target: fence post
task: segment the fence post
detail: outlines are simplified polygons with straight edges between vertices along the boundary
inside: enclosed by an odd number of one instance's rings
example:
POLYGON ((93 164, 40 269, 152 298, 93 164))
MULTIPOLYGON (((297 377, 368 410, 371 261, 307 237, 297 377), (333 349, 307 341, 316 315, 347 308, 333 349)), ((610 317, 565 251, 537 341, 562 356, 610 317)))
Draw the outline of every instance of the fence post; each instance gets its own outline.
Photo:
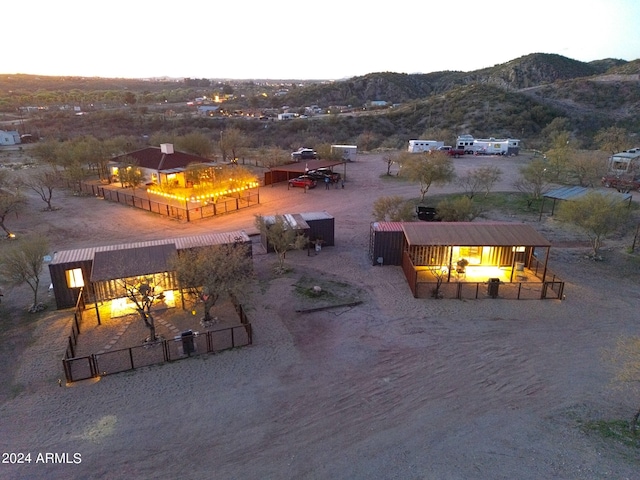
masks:
POLYGON ((132 348, 128 348, 129 352, 130 359, 131 369, 135 369, 134 364, 134 362, 132 352, 132 348))
POLYGON ((69 348, 71 352, 71 358, 75 357, 74 345, 73 347, 71 336, 68 337, 68 342, 69 348))

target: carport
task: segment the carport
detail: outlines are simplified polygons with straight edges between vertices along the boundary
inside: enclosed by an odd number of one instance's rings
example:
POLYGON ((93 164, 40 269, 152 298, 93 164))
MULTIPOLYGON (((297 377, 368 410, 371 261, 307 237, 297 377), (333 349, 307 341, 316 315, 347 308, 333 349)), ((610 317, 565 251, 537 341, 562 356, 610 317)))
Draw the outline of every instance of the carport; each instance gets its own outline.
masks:
POLYGON ((346 172, 346 167, 347 163, 341 160, 308 160, 289 164, 276 166, 271 168, 270 171, 265 172, 264 181, 264 185, 268 185, 287 181, 290 179, 295 178, 306 173, 307 171, 322 168, 328 168, 333 169, 337 165, 343 165, 343 169, 342 176, 346 180, 347 175, 346 172))
MULTIPOLYGON (((541 220, 545 203, 545 199, 549 198, 553 200, 553 202, 550 215, 553 216, 555 210, 556 202, 559 200, 575 200, 585 195, 589 192, 595 190, 591 188, 576 186, 568 186, 552 190, 545 194, 544 194, 539 215, 539 221, 541 220)), ((629 193, 621 193, 612 191, 598 192, 610 198, 612 203, 619 202, 628 201, 630 207, 632 199, 632 195, 629 193)))

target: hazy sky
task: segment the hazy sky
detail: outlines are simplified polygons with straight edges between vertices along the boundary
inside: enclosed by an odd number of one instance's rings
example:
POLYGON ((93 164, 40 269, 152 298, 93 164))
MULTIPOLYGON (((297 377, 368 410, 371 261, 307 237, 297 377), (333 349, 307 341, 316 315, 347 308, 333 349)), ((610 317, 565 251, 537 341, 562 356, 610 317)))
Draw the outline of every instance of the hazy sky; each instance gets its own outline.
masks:
POLYGON ((391 0, 383 1, 330 0, 307 2, 296 0, 253 0, 153 2, 148 0, 89 1, 85 0, 33 0, 15 8, 4 9, 1 33, 4 54, 0 64, 0 73, 139 78, 156 76, 253 79, 337 79, 376 72, 423 73, 446 70, 469 71, 492 66, 532 53, 555 53, 583 61, 611 58, 640 59, 640 0, 531 0, 439 1, 391 0))

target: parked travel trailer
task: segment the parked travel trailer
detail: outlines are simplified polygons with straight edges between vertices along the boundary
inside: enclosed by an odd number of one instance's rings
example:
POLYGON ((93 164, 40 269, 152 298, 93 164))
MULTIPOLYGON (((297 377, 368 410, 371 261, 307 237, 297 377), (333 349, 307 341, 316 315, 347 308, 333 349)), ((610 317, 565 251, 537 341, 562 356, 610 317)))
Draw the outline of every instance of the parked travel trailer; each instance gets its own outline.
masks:
POLYGON ((426 140, 409 140, 408 152, 413 153, 417 153, 426 152, 437 149, 444 146, 444 141, 426 140))
POLYGON ((632 174, 636 175, 640 173, 640 148, 635 148, 616 153, 609 158, 608 167, 608 174, 619 175, 632 174))
POLYGON ((277 117, 277 119, 281 121, 284 120, 289 120, 294 119, 298 117, 298 115, 294 113, 279 113, 277 117))
POLYGON ((519 139, 497 139, 493 138, 485 139, 475 139, 470 135, 460 135, 457 140, 456 145, 458 149, 463 149, 467 153, 472 153, 476 155, 519 155, 519 139))
POLYGON ((343 160, 346 161, 355 161, 357 153, 357 146, 353 145, 331 145, 331 153, 340 153, 343 160))

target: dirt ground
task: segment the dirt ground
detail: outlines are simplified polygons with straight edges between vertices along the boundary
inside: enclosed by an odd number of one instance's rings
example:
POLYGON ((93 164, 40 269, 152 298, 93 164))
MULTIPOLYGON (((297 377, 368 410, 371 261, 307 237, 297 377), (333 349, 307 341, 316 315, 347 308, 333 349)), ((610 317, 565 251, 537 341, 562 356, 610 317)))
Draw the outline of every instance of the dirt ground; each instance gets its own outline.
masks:
MULTIPOLYGON (((383 195, 418 196, 417 186, 381 177, 386 168, 381 156, 370 154, 348 165, 345 189, 288 190, 284 185, 261 188, 261 205, 229 216, 187 224, 96 199, 56 192, 54 213, 40 211, 44 204, 33 196, 30 211, 8 222, 19 236, 35 230, 48 236, 54 250, 243 229, 252 232, 254 214, 296 213, 325 210, 335 217, 335 247, 324 248, 317 256, 300 251, 287 254, 291 273, 273 276, 274 256, 254 247, 257 281, 246 305, 254 328, 254 346, 142 369, 67 386, 58 384, 69 325, 69 312, 48 311, 19 326, 16 312, 31 302, 26 289, 9 290, 0 308, 7 340, 2 350, 4 380, 0 410, 3 452, 31 453, 31 464, 0 464, 0 477, 14 479, 87 478, 346 479, 563 479, 638 478, 637 452, 584 431, 581 425, 592 420, 629 418, 637 408, 637 399, 612 388, 610 368, 602 361, 602 350, 612 347, 620 336, 638 335, 638 271, 629 267, 623 250, 629 239, 620 237, 606 242, 603 262, 588 261, 585 240, 547 216, 509 217, 511 221, 528 221, 554 243, 549 267, 566 282, 566 300, 526 301, 487 299, 474 301, 413 299, 399 266, 373 267, 367 257, 372 200, 383 195), (297 314, 293 287, 302 277, 343 284, 361 293, 361 305, 297 314), (44 463, 45 453, 57 453, 66 463, 44 463)), ((459 173, 482 164, 497 164, 505 173, 494 191, 509 191, 525 156, 513 158, 471 157, 454 160, 459 173)), ((456 190, 452 186, 432 188, 432 194, 456 190)), ((43 279, 42 296, 52 305, 43 279)))

